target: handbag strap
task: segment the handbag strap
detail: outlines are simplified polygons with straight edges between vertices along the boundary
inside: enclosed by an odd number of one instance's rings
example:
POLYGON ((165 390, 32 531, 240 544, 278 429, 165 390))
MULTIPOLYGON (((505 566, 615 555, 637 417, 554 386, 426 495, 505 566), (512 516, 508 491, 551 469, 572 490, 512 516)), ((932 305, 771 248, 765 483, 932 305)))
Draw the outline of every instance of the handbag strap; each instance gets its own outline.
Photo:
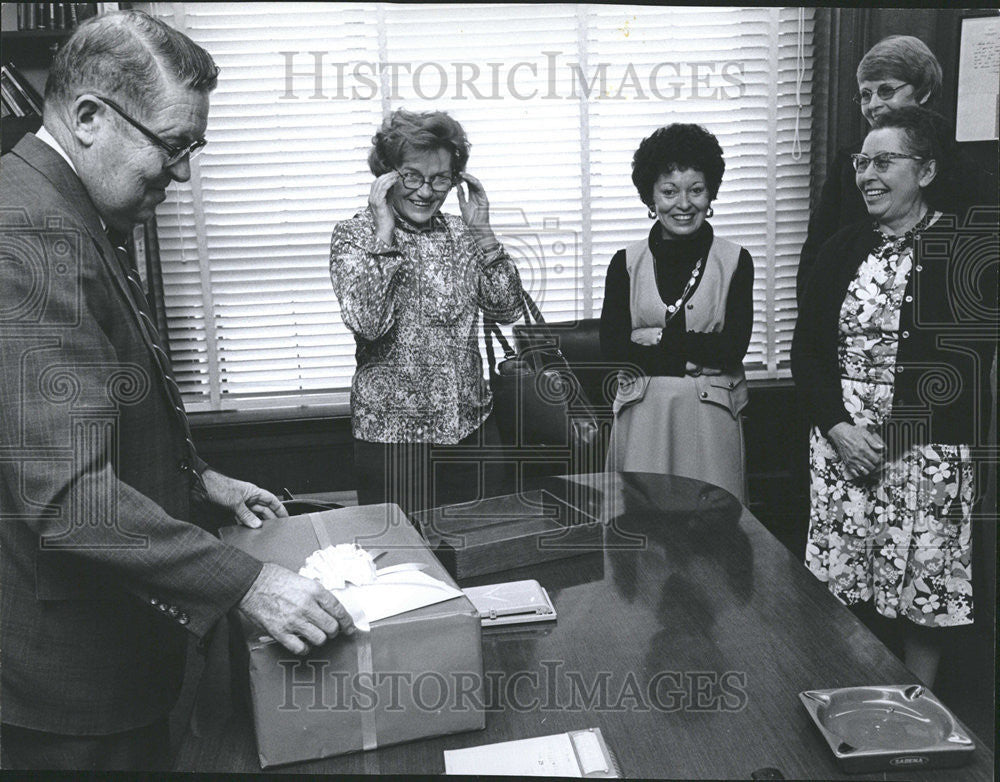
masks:
POLYGON ((496 373, 498 365, 495 355, 494 348, 494 338, 498 340, 504 352, 504 359, 510 359, 515 358, 516 354, 509 342, 503 334, 496 322, 486 317, 484 312, 483 321, 483 331, 485 344, 486 348, 489 368, 491 375, 496 373))
MULTIPOLYGON (((517 354, 504 335, 497 322, 487 316, 484 311, 483 316, 483 331, 489 365, 491 373, 495 372, 497 366, 493 343, 494 336, 500 344, 506 359, 516 358, 517 354)), ((533 317, 536 323, 545 323, 538 306, 522 286, 520 306, 523 319, 527 325, 531 325, 533 317)))
MULTIPOLYGON (((527 325, 531 325, 533 318, 536 323, 545 323, 544 319, 538 307, 530 295, 522 286, 521 293, 521 299, 519 303, 522 317, 527 325)), ((484 329, 487 323, 497 325, 496 321, 488 317, 484 311, 484 329)))
POLYGON ((522 288, 522 308, 526 310, 524 315, 526 323, 530 325, 527 313, 529 310, 536 323, 544 324, 545 321, 538 307, 527 291, 522 288))

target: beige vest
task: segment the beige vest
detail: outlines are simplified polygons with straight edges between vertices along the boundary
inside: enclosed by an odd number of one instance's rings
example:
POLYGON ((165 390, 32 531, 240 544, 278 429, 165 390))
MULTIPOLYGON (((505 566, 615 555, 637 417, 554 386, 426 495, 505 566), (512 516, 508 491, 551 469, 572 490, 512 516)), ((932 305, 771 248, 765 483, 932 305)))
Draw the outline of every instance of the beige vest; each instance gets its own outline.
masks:
MULTIPOLYGON (((737 267, 741 250, 740 244, 715 236, 703 267, 701 282, 684 305, 686 330, 707 333, 720 332, 725 324, 725 312, 730 284, 737 267)), ((667 314, 667 309, 658 292, 654 269, 655 259, 648 245, 648 238, 626 247, 626 267, 630 280, 630 304, 632 328, 663 327, 667 314)), ((727 407, 735 418, 748 401, 747 385, 742 366, 735 371, 721 372, 710 367, 694 378, 694 389, 701 401, 727 407)), ((622 378, 615 408, 642 399, 648 386, 648 378, 622 378)))

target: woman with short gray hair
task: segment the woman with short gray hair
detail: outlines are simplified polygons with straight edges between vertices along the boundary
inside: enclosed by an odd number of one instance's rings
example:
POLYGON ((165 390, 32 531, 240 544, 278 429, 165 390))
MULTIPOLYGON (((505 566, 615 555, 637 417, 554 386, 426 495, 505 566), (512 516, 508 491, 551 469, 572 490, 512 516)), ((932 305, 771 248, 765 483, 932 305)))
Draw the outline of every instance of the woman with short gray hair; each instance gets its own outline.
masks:
POLYGON ((955 629, 973 624, 972 527, 982 497, 984 472, 974 460, 989 449, 990 370, 995 350, 997 322, 995 252, 968 253, 955 243, 955 217, 948 214, 948 190, 938 186, 953 161, 932 112, 918 107, 903 107, 878 116, 852 166, 870 219, 841 229, 823 246, 804 297, 791 348, 791 370, 810 423, 810 518, 805 564, 842 602, 853 607, 873 630, 902 651, 907 668, 932 687, 943 649, 961 640, 955 629))
POLYGON ((508 324, 521 313, 521 286, 518 270, 490 227, 488 201, 482 183, 466 171, 470 145, 461 124, 443 111, 413 112, 399 109, 388 117, 373 138, 368 163, 373 176, 367 207, 335 227, 331 241, 330 272, 344 322, 357 341, 357 368, 352 382, 351 403, 359 504, 394 502, 407 511, 478 498, 481 458, 435 471, 432 464, 435 447, 499 445, 499 434, 491 415, 493 397, 484 377, 477 335, 478 314, 508 324), (461 217, 441 213, 441 208, 453 188, 457 193, 461 217))
MULTIPOLYGON (((942 69, 937 59, 924 42, 914 36, 894 35, 884 39, 871 48, 860 61, 856 73, 860 95, 863 99, 866 89, 870 92, 871 88, 865 85, 887 79, 900 81, 911 88, 910 92, 915 102, 922 106, 933 102, 942 85, 942 69)), ((870 101, 866 103, 862 100, 862 113, 870 124, 878 113, 884 113, 886 101, 870 101)), ((907 97, 907 93, 901 91, 899 101, 907 97)))
MULTIPOLYGON (((932 106, 942 84, 942 70, 939 62, 924 42, 914 36, 894 35, 884 39, 871 48, 860 61, 856 73, 858 92, 853 97, 865 119, 871 126, 879 116, 890 110, 907 106, 932 106)), ((859 152, 861 144, 857 143, 839 150, 834 158, 820 196, 819 202, 811 214, 806 239, 801 251, 797 279, 797 295, 800 302, 820 248, 838 229, 868 217, 865 205, 855 185, 851 155, 859 152)))

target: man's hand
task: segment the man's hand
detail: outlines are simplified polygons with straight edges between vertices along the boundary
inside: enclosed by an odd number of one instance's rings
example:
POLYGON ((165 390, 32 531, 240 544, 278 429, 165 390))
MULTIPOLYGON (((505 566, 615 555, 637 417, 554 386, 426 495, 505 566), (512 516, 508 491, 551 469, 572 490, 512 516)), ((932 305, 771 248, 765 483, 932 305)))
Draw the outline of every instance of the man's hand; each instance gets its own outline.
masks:
POLYGON ((873 472, 884 460, 885 443, 878 434, 870 432, 864 427, 842 422, 832 427, 827 434, 828 439, 833 443, 844 465, 845 478, 852 479, 873 472))
POLYGON ((659 344, 662 336, 662 329, 657 327, 647 327, 643 328, 633 329, 631 333, 631 342, 645 346, 651 346, 659 344))
POLYGON ((201 473, 207 494, 207 499, 214 504, 231 510, 239 523, 251 528, 259 528, 263 520, 289 516, 287 512, 275 495, 250 483, 227 477, 210 468, 201 473))
POLYGON ((274 563, 265 563, 259 575, 238 605, 239 609, 293 654, 304 654, 312 647, 320 646, 341 631, 352 635, 356 628, 349 614, 331 593, 316 581, 301 576, 274 563))

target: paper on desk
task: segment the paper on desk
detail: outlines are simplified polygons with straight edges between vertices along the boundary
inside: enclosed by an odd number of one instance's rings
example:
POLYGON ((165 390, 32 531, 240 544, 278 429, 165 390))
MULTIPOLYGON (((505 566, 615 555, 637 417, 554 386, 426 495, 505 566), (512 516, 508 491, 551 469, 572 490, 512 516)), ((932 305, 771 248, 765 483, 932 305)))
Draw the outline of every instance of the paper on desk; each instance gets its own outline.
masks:
POLYGON ((618 777, 617 769, 613 761, 607 754, 599 728, 455 750, 444 750, 445 773, 451 775, 472 775, 485 774, 507 776, 552 776, 578 778, 589 777, 618 777))
POLYGON ((368 630, 368 623, 462 596, 462 592, 418 570, 404 570, 377 575, 373 583, 362 585, 348 584, 345 588, 330 590, 351 615, 359 629, 368 630))

